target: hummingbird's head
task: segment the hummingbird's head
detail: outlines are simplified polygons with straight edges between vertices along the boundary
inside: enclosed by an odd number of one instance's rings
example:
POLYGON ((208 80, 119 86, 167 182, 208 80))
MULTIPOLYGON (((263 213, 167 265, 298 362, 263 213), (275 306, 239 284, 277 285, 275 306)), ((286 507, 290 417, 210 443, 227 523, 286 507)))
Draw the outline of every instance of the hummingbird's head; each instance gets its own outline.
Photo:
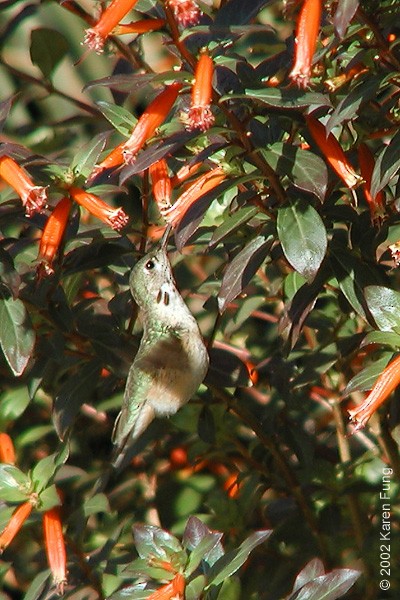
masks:
POLYGON ((131 273, 129 282, 132 295, 139 307, 144 308, 160 302, 160 295, 166 289, 170 288, 175 290, 175 284, 169 260, 164 248, 158 248, 143 257, 134 267, 131 273))

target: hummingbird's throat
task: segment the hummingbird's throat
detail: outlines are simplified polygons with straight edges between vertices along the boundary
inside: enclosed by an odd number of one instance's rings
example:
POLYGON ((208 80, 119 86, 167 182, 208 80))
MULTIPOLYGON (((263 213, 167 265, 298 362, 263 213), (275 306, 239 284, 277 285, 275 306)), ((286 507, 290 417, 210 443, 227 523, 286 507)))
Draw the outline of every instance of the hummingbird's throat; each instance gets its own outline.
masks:
POLYGON ((162 304, 166 306, 170 305, 171 291, 172 293, 171 287, 167 284, 163 284, 158 292, 156 299, 157 304, 162 304))

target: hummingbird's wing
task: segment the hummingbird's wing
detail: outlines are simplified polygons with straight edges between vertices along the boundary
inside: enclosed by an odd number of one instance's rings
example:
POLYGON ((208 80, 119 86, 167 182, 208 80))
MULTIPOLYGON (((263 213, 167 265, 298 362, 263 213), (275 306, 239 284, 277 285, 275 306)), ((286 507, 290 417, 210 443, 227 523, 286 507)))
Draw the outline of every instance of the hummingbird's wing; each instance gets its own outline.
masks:
POLYGON ((155 340, 147 337, 141 344, 137 355, 130 369, 127 380, 122 408, 116 420, 112 436, 113 443, 120 447, 127 441, 128 435, 130 441, 137 439, 145 430, 157 414, 174 414, 181 404, 180 376, 183 372, 187 376, 189 369, 188 358, 179 335, 168 330, 155 340))

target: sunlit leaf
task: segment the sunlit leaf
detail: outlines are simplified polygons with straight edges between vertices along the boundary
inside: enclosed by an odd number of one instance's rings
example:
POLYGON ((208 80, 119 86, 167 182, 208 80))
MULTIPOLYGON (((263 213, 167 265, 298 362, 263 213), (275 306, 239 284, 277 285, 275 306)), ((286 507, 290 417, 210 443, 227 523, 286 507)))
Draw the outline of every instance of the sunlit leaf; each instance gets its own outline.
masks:
POLYGON ((35 335, 29 315, 23 303, 20 299, 14 299, 0 294, 0 342, 1 348, 8 363, 15 376, 21 375, 24 371, 32 354, 35 342, 35 335))
POLYGON ((320 267, 325 255, 327 248, 327 236, 324 224, 318 213, 310 204, 305 201, 300 200, 295 202, 290 201, 288 205, 279 209, 278 214, 277 225, 278 235, 285 255, 289 263, 302 275, 308 279, 312 279, 320 267))

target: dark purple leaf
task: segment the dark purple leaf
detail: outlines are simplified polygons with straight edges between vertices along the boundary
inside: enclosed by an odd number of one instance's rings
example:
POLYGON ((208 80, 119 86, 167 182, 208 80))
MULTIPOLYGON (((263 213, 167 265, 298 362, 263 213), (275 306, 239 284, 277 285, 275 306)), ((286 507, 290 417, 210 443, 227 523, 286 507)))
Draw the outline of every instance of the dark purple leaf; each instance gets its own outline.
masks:
POLYGON ((249 376, 249 372, 247 367, 240 358, 231 352, 220 348, 212 348, 209 350, 210 362, 210 366, 205 380, 206 384, 213 385, 219 387, 248 387, 251 383, 249 376))
POLYGON ((359 4, 359 0, 339 0, 338 2, 333 21, 336 34, 341 40, 344 36, 348 26, 353 17, 357 10, 359 4))
POLYGON ((101 364, 97 359, 91 361, 79 369, 78 372, 71 374, 67 380, 61 387, 54 402, 53 417, 54 424, 58 435, 61 440, 64 439, 66 432, 72 424, 83 403, 87 402, 96 386, 101 369, 101 364))
POLYGON ((352 119, 357 113, 361 105, 375 97, 382 81, 382 77, 368 77, 358 83, 339 103, 330 117, 326 124, 327 135, 331 132, 333 128, 345 121, 352 119))
POLYGON ((400 131, 398 131, 379 156, 376 162, 372 177, 371 188, 371 195, 373 197, 388 184, 398 171, 400 167, 400 131))
POLYGON ((218 306, 221 313, 225 310, 231 301, 239 295, 248 284, 265 259, 272 245, 272 235, 268 240, 263 236, 258 236, 246 245, 234 258, 231 263, 228 264, 223 277, 220 290, 218 296, 218 306))
POLYGON ((307 583, 320 576, 325 574, 325 571, 323 563, 320 559, 314 558, 303 568, 297 576, 295 582, 293 589, 293 592, 297 591, 307 583))
POLYGON ((188 142, 199 134, 195 132, 190 132, 182 130, 166 139, 156 142, 148 147, 144 151, 140 152, 134 163, 123 168, 120 173, 120 184, 122 185, 132 176, 143 171, 159 160, 169 155, 173 155, 188 142))
POLYGON ((248 177, 237 179, 233 179, 224 181, 209 192, 200 197, 186 212, 176 228, 175 237, 176 246, 178 250, 182 250, 186 243, 197 230, 203 218, 205 213, 213 201, 227 190, 232 187, 243 181, 247 181, 248 177))

